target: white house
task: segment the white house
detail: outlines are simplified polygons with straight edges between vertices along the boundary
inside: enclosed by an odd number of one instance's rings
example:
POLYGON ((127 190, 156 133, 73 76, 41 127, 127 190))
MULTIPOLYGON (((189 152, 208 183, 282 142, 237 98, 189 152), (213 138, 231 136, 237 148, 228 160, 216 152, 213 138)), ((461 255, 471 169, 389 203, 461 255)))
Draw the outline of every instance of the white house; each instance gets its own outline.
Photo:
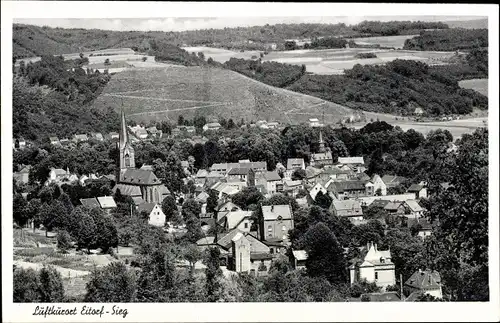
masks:
POLYGON ((439 272, 435 271, 427 270, 426 271, 418 270, 405 282, 405 286, 409 288, 411 292, 421 292, 425 294, 431 295, 437 298, 442 298, 442 287, 441 278, 439 272))
POLYGON ((312 118, 310 119, 309 120, 309 126, 312 127, 321 127, 322 125, 317 118, 312 118))
POLYGON ((161 208, 157 203, 143 203, 138 206, 137 207, 137 212, 140 214, 144 212, 147 213, 148 217, 148 222, 149 224, 154 226, 163 227, 165 224, 166 217, 161 208))
POLYGON ((386 194, 387 196, 387 186, 379 175, 375 174, 376 175, 373 175, 370 181, 373 185, 373 190, 376 195, 378 190, 380 190, 381 195, 385 196, 386 194))
POLYGON ((426 184, 425 182, 421 182, 418 184, 413 184, 408 188, 407 192, 410 193, 415 193, 417 199, 423 198, 427 198, 427 191, 426 184))
POLYGON ((342 165, 346 165, 350 167, 354 171, 358 173, 362 173, 366 170, 364 161, 363 157, 338 157, 338 164, 342 165))
POLYGON ((369 243, 367 247, 367 253, 362 259, 358 259, 349 267, 351 284, 352 284, 365 278, 367 282, 375 282, 378 287, 385 287, 395 285, 396 282, 395 277, 395 266, 391 259, 391 255, 390 250, 381 251, 377 249, 377 244, 369 243))
POLYGON ((216 131, 220 129, 221 127, 220 123, 216 122, 212 123, 208 123, 203 126, 203 131, 216 131))
POLYGON ((325 189, 321 183, 318 183, 314 185, 309 192, 309 195, 312 200, 314 200, 316 199, 316 195, 320 192, 321 192, 324 194, 328 194, 328 192, 326 188, 325 189))

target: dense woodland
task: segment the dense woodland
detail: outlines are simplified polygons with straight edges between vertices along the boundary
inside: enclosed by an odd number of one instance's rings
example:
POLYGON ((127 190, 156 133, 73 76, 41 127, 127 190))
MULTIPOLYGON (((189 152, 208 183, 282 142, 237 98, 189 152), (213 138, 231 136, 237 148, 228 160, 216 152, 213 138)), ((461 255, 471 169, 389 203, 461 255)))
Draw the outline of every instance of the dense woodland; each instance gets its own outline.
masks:
POLYGON ((40 62, 25 64, 21 64, 13 80, 13 138, 23 137, 26 139, 35 141, 48 140, 49 136, 69 137, 77 133, 88 133, 92 131, 101 131, 106 133, 118 128, 118 115, 112 110, 103 111, 91 108, 90 104, 100 93, 109 80, 111 76, 103 73, 82 70, 79 60, 65 61, 62 57, 50 56, 43 56, 40 62))
MULTIPOLYGON (((168 196, 162 204, 169 221, 187 224, 188 233, 181 237, 166 237, 159 228, 149 227, 141 214, 129 215, 131 199, 116 193, 118 208, 109 216, 95 210, 73 205, 72 201, 74 192, 68 185, 33 187, 26 202, 18 193, 22 188, 14 186, 14 220, 20 225, 30 219, 53 230, 59 230, 58 247, 64 250, 72 239, 81 250, 98 247, 107 250, 117 245, 134 245, 139 255, 131 260, 94 270, 86 287, 85 301, 113 302, 124 301, 151 302, 204 301, 344 301, 359 297, 363 293, 379 291, 377 287, 363 282, 349 286, 347 282, 347 261, 360 255, 355 247, 371 241, 378 243, 381 249, 390 248, 398 275, 409 277, 416 269, 425 267, 438 270, 443 278, 445 300, 475 301, 488 299, 488 192, 483 187, 488 181, 488 130, 480 129, 458 141, 458 153, 452 153, 445 151, 453 137, 445 131, 437 131, 426 138, 412 130, 406 132, 377 121, 358 131, 344 129, 334 136, 344 144, 331 142, 333 134, 329 133, 327 141, 331 148, 344 145, 349 154, 360 150, 369 155, 369 172, 385 173, 388 169, 402 162, 397 174, 411 175, 402 169, 414 168, 408 172, 419 173, 420 179, 427 179, 432 193, 429 199, 423 201, 428 211, 425 215, 433 221, 434 234, 425 241, 414 235, 416 231, 377 209, 366 209, 366 216, 373 219, 364 225, 354 226, 349 222, 332 216, 327 206, 320 204, 300 208, 290 197, 278 194, 266 200, 259 192, 250 188, 239 197, 235 195, 235 203, 248 210, 254 210, 255 219, 259 218, 257 203, 265 205, 291 203, 295 219, 295 228, 290 234, 293 247, 306 249, 310 256, 306 264, 307 273, 292 270, 286 257, 275 261, 267 277, 255 278, 245 275, 223 280, 217 249, 209 249, 204 254, 194 247, 193 242, 203 236, 199 226, 200 204, 191 198, 184 201, 182 213, 178 214, 174 199, 168 196), (208 268, 197 272, 194 267, 182 268, 176 266, 177 260, 184 260, 192 264, 202 259, 208 268), (438 184, 446 180, 452 185, 452 189, 442 189, 438 184), (349 248, 345 256, 342 248, 349 248)), ((34 271, 15 269, 14 300, 19 302, 46 300, 65 299, 57 272, 49 274, 54 283, 47 285, 34 271)), ((281 136, 287 151, 296 151, 288 157, 299 156, 308 135, 306 129, 286 130, 281 136)), ((87 190, 99 195, 114 184, 91 183, 87 190)), ((165 157, 154 163, 179 163, 167 159, 176 157, 173 146, 165 157)), ((208 209, 216 206, 216 197, 210 196, 208 209)), ((21 156, 15 154, 15 163, 22 162, 21 156)), ((145 148, 136 147, 142 156, 145 148)), ((158 172, 160 178, 164 181, 167 177, 158 172)), ((148 149, 159 149, 156 144, 148 149)), ((244 139, 235 132, 235 138, 244 139)), ((389 290, 399 290, 397 285, 389 290)))
POLYGON ((436 51, 444 51, 467 50, 474 48, 488 48, 488 29, 448 29, 446 30, 424 31, 419 36, 406 40, 403 49, 409 50, 436 51))
POLYGON ((390 21, 386 22, 376 21, 364 21, 354 26, 353 25, 353 30, 363 33, 372 35, 377 36, 387 36, 406 35, 410 35, 415 34, 422 30, 429 29, 448 29, 448 25, 444 23, 440 22, 428 22, 418 21, 414 22, 410 21, 390 21))

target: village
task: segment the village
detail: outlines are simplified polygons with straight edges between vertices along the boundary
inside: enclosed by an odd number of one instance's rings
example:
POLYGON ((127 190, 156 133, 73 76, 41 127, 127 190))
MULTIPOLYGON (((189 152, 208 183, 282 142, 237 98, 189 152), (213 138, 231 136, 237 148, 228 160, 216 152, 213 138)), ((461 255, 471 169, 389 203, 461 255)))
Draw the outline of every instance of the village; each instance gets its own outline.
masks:
MULTIPOLYGON (((266 276, 274 261, 280 257, 287 257, 293 270, 306 270, 308 255, 306 250, 292 248, 289 233, 295 227, 295 215, 290 202, 286 204, 257 205, 259 217, 254 216, 255 211, 234 204, 234 197, 257 192, 267 199, 283 195, 301 207, 320 205, 329 211, 335 218, 347 220, 355 226, 363 225, 374 219, 371 215, 376 210, 395 220, 398 226, 416 229, 415 234, 423 240, 432 235, 432 225, 424 215, 425 210, 420 201, 430 196, 426 182, 413 183, 402 193, 395 190, 407 178, 387 174, 383 176, 366 174, 367 166, 362 156, 342 157, 334 159, 330 148, 326 146, 322 136, 322 124, 315 118, 311 118, 308 127, 320 129, 316 152, 312 153, 308 164, 303 158, 288 158, 285 165, 278 162, 274 170, 269 170, 266 161, 245 159, 237 162, 215 163, 206 169, 194 169, 193 160, 181 160, 184 185, 192 185, 190 192, 175 194, 176 209, 181 213, 184 201, 193 200, 200 205, 199 221, 203 237, 195 242, 200 251, 215 247, 220 250, 220 266, 227 272, 251 275, 255 277, 266 276), (206 207, 211 197, 216 199, 216 207, 206 207)), ((116 194, 132 197, 135 213, 144 215, 149 225, 162 228, 165 234, 183 235, 189 231, 184 223, 180 225, 167 221, 162 204, 167 197, 174 195, 155 174, 151 165, 143 165, 139 168, 135 167, 135 153, 132 143, 162 138, 162 131, 155 127, 127 126, 126 116, 122 110, 120 130, 104 136, 100 133, 84 134, 75 134, 72 140, 49 137, 50 144, 55 147, 72 149, 89 140, 115 142, 119 150, 119 169, 113 174, 77 174, 69 169, 51 168, 44 186, 66 184, 83 186, 95 180, 104 181, 113 186, 112 195, 81 198, 78 203, 84 207, 101 209, 109 216, 117 207, 116 194)), ((440 273, 421 267, 409 277, 397 277, 390 249, 380 250, 376 243, 370 241, 365 245, 356 245, 358 257, 349 259, 347 270, 350 284, 362 282, 375 284, 380 292, 362 294, 363 301, 410 301, 427 294, 437 298, 443 297, 440 273), (411 292, 406 298, 403 293, 403 287, 411 292), (398 292, 393 290, 399 280, 398 292)), ((178 126, 172 130, 171 138, 188 134, 192 140, 203 142, 209 140, 204 136, 197 136, 195 126, 178 126)), ((13 175, 18 185, 29 184, 31 165, 26 165, 13 175)), ((203 126, 203 134, 220 130, 221 124, 212 122, 203 126)), ((252 126, 270 130, 279 127, 277 123, 258 122, 252 126)), ((375 218, 384 227, 389 226, 384 216, 375 218)), ((25 140, 17 140, 16 149, 25 149, 25 140)), ((35 229, 34 221, 29 221, 25 226, 35 229)), ((343 246, 344 254, 350 255, 348 246, 343 246)), ((442 183, 443 189, 450 186, 446 183, 442 183)), ((27 198, 28 193, 22 193, 23 198, 27 198)))

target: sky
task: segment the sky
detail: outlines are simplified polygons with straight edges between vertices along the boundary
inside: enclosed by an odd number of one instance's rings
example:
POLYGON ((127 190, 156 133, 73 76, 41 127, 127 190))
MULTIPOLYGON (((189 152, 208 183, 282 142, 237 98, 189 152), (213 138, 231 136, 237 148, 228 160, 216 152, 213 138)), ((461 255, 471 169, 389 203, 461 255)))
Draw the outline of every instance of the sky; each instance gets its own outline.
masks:
POLYGON ((44 18, 14 19, 15 23, 54 27, 73 28, 96 29, 122 31, 180 31, 202 29, 221 29, 227 27, 237 27, 260 26, 267 24, 292 23, 334 23, 356 24, 364 20, 377 20, 381 21, 400 20, 409 20, 414 21, 418 20, 429 21, 472 20, 482 18, 477 16, 366 16, 345 16, 341 17, 210 17, 202 18, 198 17, 194 18, 153 18, 149 19, 139 18, 128 18, 122 19, 112 18, 108 19, 104 18, 74 19, 50 19, 44 18))

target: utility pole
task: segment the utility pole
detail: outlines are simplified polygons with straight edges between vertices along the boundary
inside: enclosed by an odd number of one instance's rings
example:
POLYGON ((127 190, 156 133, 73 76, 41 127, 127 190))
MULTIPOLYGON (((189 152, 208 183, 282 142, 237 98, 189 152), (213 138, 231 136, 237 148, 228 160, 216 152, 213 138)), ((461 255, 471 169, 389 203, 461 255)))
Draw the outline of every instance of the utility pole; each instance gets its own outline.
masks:
POLYGON ((403 277, 401 273, 400 274, 400 286, 401 300, 404 300, 403 287, 403 277))

